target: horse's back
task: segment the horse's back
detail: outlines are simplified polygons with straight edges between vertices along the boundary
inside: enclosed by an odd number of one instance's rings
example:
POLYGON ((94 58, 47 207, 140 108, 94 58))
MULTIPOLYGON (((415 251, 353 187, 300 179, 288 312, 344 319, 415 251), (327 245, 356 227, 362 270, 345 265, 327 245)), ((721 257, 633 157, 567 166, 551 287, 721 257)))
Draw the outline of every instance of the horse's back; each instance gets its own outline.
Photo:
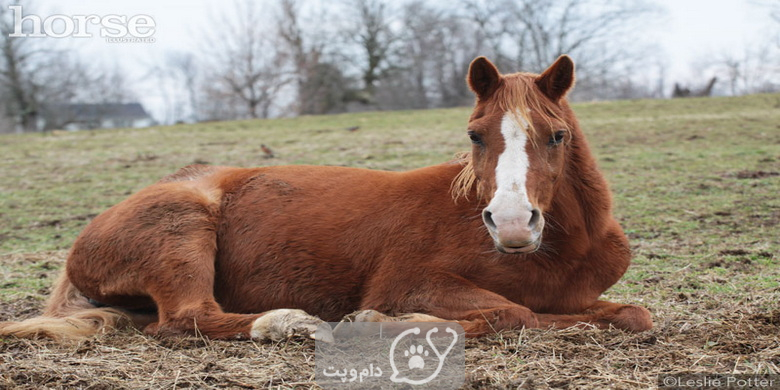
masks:
POLYGON ((394 172, 340 167, 288 166, 245 168, 194 165, 183 168, 135 194, 96 217, 77 239, 68 262, 68 272, 77 287, 89 297, 103 303, 121 306, 140 306, 149 302, 146 288, 156 276, 172 270, 187 257, 208 257, 214 268, 213 288, 217 301, 230 312, 258 312, 287 307, 300 308, 325 318, 335 319, 359 306, 364 286, 379 263, 393 251, 414 252, 432 246, 434 232, 444 215, 451 216, 454 212, 436 213, 436 207, 453 207, 449 186, 459 167, 443 165, 410 172, 394 172))
POLYGON ((229 311, 252 312, 293 306, 327 319, 335 319, 358 308, 365 285, 381 262, 395 251, 410 251, 431 246, 430 234, 435 228, 436 219, 426 224, 423 216, 426 210, 433 212, 437 204, 452 205, 449 187, 457 167, 432 167, 420 172, 391 172, 339 167, 279 166, 257 171, 225 200, 218 240, 216 295, 219 302, 229 311))

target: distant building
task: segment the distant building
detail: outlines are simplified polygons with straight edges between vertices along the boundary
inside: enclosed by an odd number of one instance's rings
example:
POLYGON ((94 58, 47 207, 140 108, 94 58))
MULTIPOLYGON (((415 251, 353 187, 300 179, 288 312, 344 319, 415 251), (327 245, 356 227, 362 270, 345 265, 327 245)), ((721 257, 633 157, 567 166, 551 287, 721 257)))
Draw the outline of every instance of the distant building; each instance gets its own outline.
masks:
POLYGON ((73 104, 50 106, 46 111, 46 115, 43 119, 40 128, 47 129, 82 130, 87 129, 110 128, 136 128, 152 126, 158 123, 145 111, 141 103, 108 103, 104 104, 73 104))

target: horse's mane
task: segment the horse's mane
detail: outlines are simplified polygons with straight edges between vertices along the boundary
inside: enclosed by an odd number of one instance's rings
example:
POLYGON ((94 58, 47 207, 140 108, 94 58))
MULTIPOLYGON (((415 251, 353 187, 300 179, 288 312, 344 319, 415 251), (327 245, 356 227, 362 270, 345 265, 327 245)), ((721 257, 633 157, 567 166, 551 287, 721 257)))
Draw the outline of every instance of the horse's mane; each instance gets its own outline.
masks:
MULTIPOLYGON (((529 115, 530 111, 538 113, 550 124, 555 120, 567 123, 559 111, 549 99, 543 97, 533 82, 538 75, 527 73, 515 73, 504 76, 500 86, 489 99, 496 105, 496 109, 503 113, 508 112, 515 116, 519 123, 525 122, 529 124, 526 130, 528 136, 537 147, 535 142, 537 131, 529 115)), ((475 187, 477 200, 484 199, 485 189, 478 185, 470 153, 465 152, 457 155, 455 160, 464 167, 451 183, 451 193, 454 200, 462 197, 466 199, 475 187)), ((558 129, 551 129, 552 133, 558 129)))
MULTIPOLYGON (((455 156, 455 162, 461 164, 463 167, 459 173, 455 177, 451 185, 451 193, 454 200, 456 200, 462 197, 467 200, 469 199, 468 195, 475 186, 477 181, 470 153, 466 152, 461 152, 455 156)), ((476 186, 476 195, 478 201, 484 198, 483 193, 480 186, 476 186)))

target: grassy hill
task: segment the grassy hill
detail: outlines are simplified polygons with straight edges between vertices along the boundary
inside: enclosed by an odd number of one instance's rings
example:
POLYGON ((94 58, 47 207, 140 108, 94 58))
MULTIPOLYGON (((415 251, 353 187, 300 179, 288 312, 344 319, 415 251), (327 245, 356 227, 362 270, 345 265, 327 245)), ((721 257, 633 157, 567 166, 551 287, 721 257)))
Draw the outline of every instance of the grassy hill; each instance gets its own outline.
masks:
MULTIPOLYGON (((656 317, 657 329, 642 335, 628 335, 615 331, 530 331, 512 332, 467 344, 468 380, 470 385, 519 384, 531 377, 540 385, 600 386, 616 379, 626 387, 653 386, 656 374, 670 371, 776 373, 780 364, 780 265, 780 94, 726 98, 621 101, 578 104, 574 107, 601 168, 613 187, 616 214, 631 239, 635 262, 622 281, 605 294, 609 300, 647 305, 656 317), (583 379, 573 379, 577 370, 589 372, 583 379)), ((0 320, 36 313, 73 239, 92 217, 139 189, 190 163, 247 166, 278 164, 329 164, 393 170, 404 170, 443 162, 469 147, 465 126, 470 108, 440 110, 380 112, 255 121, 219 122, 143 129, 87 131, 72 133, 9 135, 0 137, 0 309, 0 320), (277 157, 264 159, 260 144, 271 146, 277 157), (345 128, 360 126, 354 133, 345 128)), ((64 385, 56 368, 37 367, 33 355, 62 354, 84 358, 78 352, 44 342, 37 344, 7 341, 0 345, 0 369, 9 364, 1 358, 11 347, 27 351, 31 360, 16 361, 53 386, 64 385)), ((302 368, 247 378, 247 383, 260 386, 294 383, 310 386, 305 360, 302 368)), ((253 346, 271 361, 300 358, 311 353, 308 343, 292 343, 273 353, 274 346, 253 346)), ((121 366, 124 357, 108 350, 128 344, 127 336, 111 336, 87 349, 105 351, 105 361, 121 366)), ((217 359, 227 349, 242 348, 240 343, 193 342, 192 348, 217 359)), ((133 336, 156 356, 172 351, 164 342, 133 336)), ((19 368, 0 374, 0 385, 22 383, 19 368)), ((194 367, 190 373, 191 386, 206 383, 194 367)), ((93 381, 101 380, 98 373, 112 368, 95 363, 93 381)), ((120 382, 100 382, 109 387, 135 386, 120 382)), ((238 375, 228 366, 220 379, 238 375)), ((171 386, 173 377, 164 376, 159 383, 171 386)), ((160 371, 170 376, 176 367, 165 367, 160 371)))

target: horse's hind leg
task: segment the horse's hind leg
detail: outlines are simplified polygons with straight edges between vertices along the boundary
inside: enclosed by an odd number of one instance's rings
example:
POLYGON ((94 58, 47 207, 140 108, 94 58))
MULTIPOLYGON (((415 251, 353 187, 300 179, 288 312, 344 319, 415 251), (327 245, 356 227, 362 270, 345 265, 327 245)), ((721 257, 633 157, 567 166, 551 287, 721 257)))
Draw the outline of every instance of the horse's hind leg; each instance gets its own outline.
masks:
MULTIPOLYGON (((178 238, 170 237, 174 244, 164 260, 166 265, 147 287, 148 292, 157 305, 159 321, 144 328, 146 333, 159 335, 198 334, 214 339, 238 339, 277 340, 294 335, 302 335, 314 338, 317 327, 323 321, 300 310, 288 309, 273 310, 258 314, 243 314, 225 313, 215 300, 213 292, 214 278, 214 257, 216 250, 214 244, 213 231, 206 231, 191 233, 184 237, 178 238)), ((318 335, 326 339, 329 335, 318 335)))
POLYGON ((278 340, 294 335, 300 335, 328 340, 329 334, 315 334, 317 327, 323 321, 300 310, 290 309, 279 309, 257 314, 236 314, 223 312, 213 296, 213 274, 200 269, 173 277, 170 285, 160 284, 149 290, 158 307, 159 322, 148 325, 144 330, 147 334, 167 336, 174 335, 201 335, 214 339, 237 339, 278 340), (168 286, 178 285, 179 289, 173 289, 168 286))
POLYGON ((299 310, 278 310, 255 314, 224 313, 214 296, 216 237, 219 220, 220 193, 215 189, 195 184, 163 183, 145 189, 96 218, 77 239, 68 261, 67 269, 69 278, 82 294, 106 305, 129 309, 156 305, 158 318, 147 318, 137 321, 147 334, 161 335, 199 334, 213 339, 275 339, 293 334, 312 335, 317 325, 322 321, 299 310))
POLYGON ((173 253, 168 254, 167 263, 175 263, 175 266, 166 266, 145 288, 156 304, 158 311, 158 322, 149 325, 143 330, 149 334, 165 336, 201 334, 213 339, 246 339, 250 337, 251 325, 260 315, 232 314, 224 313, 215 300, 213 294, 213 253, 193 252, 186 258, 182 258, 173 253))

